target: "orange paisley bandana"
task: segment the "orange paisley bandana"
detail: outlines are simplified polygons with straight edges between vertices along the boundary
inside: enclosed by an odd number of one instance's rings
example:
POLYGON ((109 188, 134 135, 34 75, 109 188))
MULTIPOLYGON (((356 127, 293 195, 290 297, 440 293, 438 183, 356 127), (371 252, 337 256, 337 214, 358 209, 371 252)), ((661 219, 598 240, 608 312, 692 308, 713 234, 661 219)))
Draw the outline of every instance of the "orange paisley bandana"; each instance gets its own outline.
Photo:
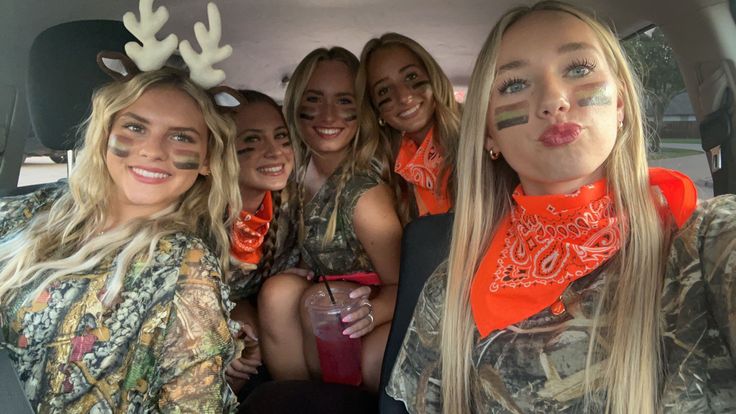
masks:
POLYGON ((230 253, 231 259, 240 263, 245 263, 256 265, 260 262, 262 255, 262 244, 269 229, 273 214, 272 198, 270 192, 266 192, 260 209, 256 214, 252 214, 246 211, 241 211, 239 216, 235 221, 231 233, 231 246, 230 253))
POLYGON ((420 216, 446 213, 451 207, 451 201, 447 194, 447 175, 441 179, 441 189, 437 188, 443 157, 434 143, 433 136, 433 130, 430 130, 419 148, 411 138, 404 136, 395 162, 394 171, 400 175, 409 183, 414 185, 417 205, 420 216))
MULTIPOLYGON (((472 283, 470 297, 473 316, 482 338, 490 333, 526 319, 549 307, 553 314, 564 312, 564 306, 558 299, 570 283, 590 273, 611 258, 620 248, 623 238, 616 218, 612 201, 607 192, 607 185, 605 179, 583 187, 575 193, 567 195, 525 196, 519 185, 513 194, 515 203, 510 214, 501 223, 481 263, 472 283)), ((695 188, 689 178, 679 173, 663 169, 650 169, 650 183, 658 187, 665 197, 678 226, 682 226, 696 208, 697 200, 695 188)))

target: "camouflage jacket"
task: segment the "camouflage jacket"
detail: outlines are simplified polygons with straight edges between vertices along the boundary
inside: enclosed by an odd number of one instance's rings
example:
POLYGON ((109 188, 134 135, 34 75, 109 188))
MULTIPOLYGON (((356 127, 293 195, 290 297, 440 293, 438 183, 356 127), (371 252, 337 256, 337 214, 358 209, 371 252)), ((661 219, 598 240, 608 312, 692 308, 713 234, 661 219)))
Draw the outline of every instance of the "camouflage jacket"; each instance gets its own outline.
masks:
MULTIPOLYGON (((690 219, 676 235, 668 259, 663 291, 660 322, 663 342, 664 375, 662 385, 662 410, 666 413, 736 413, 736 196, 723 196, 702 203, 690 219)), ((515 325, 496 331, 481 339, 475 330, 471 375, 471 411, 479 413, 584 413, 581 379, 584 375, 591 319, 605 281, 612 276, 602 269, 574 282, 561 297, 568 311, 556 316, 547 309, 515 325)), ((411 413, 440 413, 442 409, 439 361, 440 326, 445 290, 446 268, 443 264, 432 275, 422 291, 387 388, 388 395, 404 402, 411 413)), ((588 412, 602 412, 606 396, 594 393, 588 412)), ((601 360, 593 360, 592 375, 597 375, 601 360)))
MULTIPOLYGON (((227 324, 227 315, 231 306, 227 298, 227 286, 221 281, 221 269, 217 258, 198 237, 179 232, 161 238, 148 265, 144 254, 135 256, 125 275, 123 288, 116 303, 109 307, 101 301, 108 280, 117 266, 116 257, 107 257, 92 268, 63 277, 46 287, 39 295, 32 296, 37 284, 22 286, 14 299, 0 305, 0 314, 7 323, 2 327, 7 342, 0 345, 8 349, 11 359, 27 397, 36 411, 42 413, 234 412, 237 400, 225 380, 224 371, 234 352, 232 337, 227 324)), ((36 215, 46 210, 67 188, 63 186, 45 188, 28 195, 0 199, 0 241, 12 237, 36 215)))

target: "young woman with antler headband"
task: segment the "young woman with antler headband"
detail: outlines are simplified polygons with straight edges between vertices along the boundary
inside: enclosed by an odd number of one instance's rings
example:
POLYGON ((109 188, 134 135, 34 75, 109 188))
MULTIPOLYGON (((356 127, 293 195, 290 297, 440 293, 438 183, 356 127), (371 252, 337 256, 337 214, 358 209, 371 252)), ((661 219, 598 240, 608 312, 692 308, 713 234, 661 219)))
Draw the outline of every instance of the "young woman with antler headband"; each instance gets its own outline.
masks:
POLYGON ((99 59, 118 79, 95 92, 78 163, 67 184, 51 186, 29 195, 0 200, 0 302, 7 347, 31 405, 39 412, 137 412, 168 411, 211 412, 232 411, 234 398, 224 378, 224 369, 232 354, 233 344, 227 321, 228 307, 222 272, 229 262, 227 222, 223 223, 223 211, 238 211, 241 203, 237 186, 237 162, 231 141, 234 130, 231 120, 218 112, 217 104, 233 105, 237 95, 217 90, 214 97, 205 90, 221 82, 224 75, 210 66, 230 54, 229 46, 210 51, 203 45, 219 42, 220 20, 216 6, 209 5, 209 31, 198 22, 197 37, 205 50, 193 60, 185 41, 180 46, 190 74, 163 65, 177 44, 174 35, 159 43, 153 36, 168 18, 163 6, 153 12, 151 0, 142 0, 140 22, 130 13, 123 18, 127 28, 142 41, 143 47, 132 42, 125 46, 130 57, 101 54, 99 59))

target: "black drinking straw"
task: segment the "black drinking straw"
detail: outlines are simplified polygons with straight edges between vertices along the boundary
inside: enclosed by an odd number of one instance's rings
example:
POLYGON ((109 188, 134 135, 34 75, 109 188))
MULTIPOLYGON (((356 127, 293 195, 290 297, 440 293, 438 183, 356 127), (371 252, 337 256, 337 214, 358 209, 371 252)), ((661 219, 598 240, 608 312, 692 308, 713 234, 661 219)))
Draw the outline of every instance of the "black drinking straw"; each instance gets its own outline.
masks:
POLYGON ((329 296, 332 304, 335 305, 336 305, 336 301, 333 294, 331 289, 329 285, 325 275, 321 275, 323 276, 321 278, 325 286, 329 296))

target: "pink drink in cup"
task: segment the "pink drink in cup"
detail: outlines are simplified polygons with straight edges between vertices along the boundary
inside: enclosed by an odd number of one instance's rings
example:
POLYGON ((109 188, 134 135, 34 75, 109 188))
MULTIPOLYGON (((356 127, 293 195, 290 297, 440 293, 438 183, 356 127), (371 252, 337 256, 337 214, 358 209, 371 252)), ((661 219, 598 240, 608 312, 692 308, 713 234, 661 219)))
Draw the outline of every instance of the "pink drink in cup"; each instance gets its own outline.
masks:
POLYGON ((356 385, 360 385, 362 381, 361 360, 361 339, 347 336, 341 333, 348 325, 342 322, 342 317, 357 310, 361 305, 361 298, 354 299, 349 297, 350 289, 335 287, 331 289, 336 302, 333 306, 330 298, 325 289, 318 291, 306 298, 305 302, 309 313, 313 332, 315 336, 322 374, 323 382, 356 385))

